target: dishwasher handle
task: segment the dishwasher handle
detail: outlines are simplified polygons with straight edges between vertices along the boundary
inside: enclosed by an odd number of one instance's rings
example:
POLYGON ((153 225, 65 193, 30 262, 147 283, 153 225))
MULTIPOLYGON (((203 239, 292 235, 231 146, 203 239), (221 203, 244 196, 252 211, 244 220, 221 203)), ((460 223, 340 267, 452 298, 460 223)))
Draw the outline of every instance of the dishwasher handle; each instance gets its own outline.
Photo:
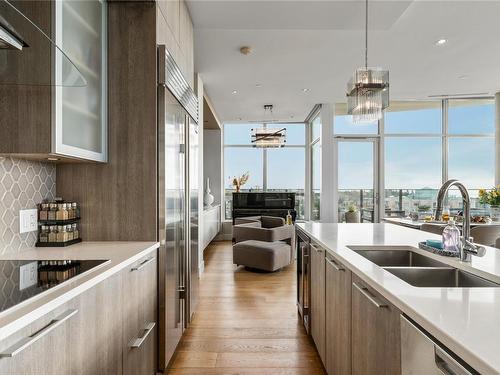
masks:
POLYGON ((444 350, 440 347, 434 344, 435 357, 435 361, 436 365, 439 370, 444 375, 474 375, 463 366, 456 360, 444 350))

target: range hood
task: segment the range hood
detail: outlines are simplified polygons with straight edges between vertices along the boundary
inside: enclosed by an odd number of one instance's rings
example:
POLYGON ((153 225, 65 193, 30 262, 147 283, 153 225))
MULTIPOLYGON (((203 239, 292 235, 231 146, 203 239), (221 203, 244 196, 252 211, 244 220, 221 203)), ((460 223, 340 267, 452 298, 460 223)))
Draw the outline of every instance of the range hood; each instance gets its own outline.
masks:
POLYGON ((44 1, 18 1, 0 0, 0 85, 58 86, 77 87, 82 87, 87 85, 86 79, 74 63, 50 37, 53 24, 51 21, 54 17, 53 10, 49 3, 44 1), (56 60, 58 68, 56 72, 52 70, 56 60))

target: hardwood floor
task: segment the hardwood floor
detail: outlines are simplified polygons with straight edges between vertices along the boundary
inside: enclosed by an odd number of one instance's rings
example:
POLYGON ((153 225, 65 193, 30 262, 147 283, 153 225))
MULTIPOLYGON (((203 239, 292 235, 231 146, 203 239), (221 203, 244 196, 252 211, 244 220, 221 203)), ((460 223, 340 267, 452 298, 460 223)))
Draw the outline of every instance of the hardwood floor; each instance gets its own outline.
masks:
POLYGON ((315 348, 298 319, 296 304, 296 282, 295 265, 291 265, 279 272, 271 273, 253 273, 232 264, 232 251, 231 242, 215 242, 205 252, 205 270, 200 280, 200 298, 194 321, 185 333, 174 357, 169 374, 257 374, 261 375, 304 374, 312 375, 325 373, 315 348))

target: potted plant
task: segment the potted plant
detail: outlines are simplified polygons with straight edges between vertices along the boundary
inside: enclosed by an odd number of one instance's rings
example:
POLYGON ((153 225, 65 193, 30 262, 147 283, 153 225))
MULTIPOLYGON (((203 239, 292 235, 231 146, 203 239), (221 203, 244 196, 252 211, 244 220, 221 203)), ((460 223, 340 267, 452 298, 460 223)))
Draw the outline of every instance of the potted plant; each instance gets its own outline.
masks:
POLYGON ((360 213, 357 208, 353 203, 351 203, 348 205, 348 209, 346 213, 345 214, 346 223, 359 223, 360 221, 360 213))
POLYGON ((479 190, 479 200, 481 204, 489 205, 490 215, 491 220, 496 222, 500 221, 500 184, 490 190, 482 189, 479 190))
POLYGON ((249 178, 249 172, 247 171, 239 177, 233 177, 232 184, 233 186, 236 190, 236 192, 240 192, 241 187, 246 184, 249 178))

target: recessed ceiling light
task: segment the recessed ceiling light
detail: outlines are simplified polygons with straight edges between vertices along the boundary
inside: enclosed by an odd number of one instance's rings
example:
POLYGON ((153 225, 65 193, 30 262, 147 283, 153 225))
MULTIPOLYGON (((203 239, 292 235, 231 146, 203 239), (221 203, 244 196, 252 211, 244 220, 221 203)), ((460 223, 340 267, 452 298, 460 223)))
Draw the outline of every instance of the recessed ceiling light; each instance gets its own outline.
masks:
POLYGON ((449 41, 448 40, 443 38, 438 40, 435 43, 435 45, 440 46, 445 44, 449 41))
POLYGON ((461 75, 457 78, 464 80, 462 79, 467 79, 470 77, 467 75, 461 75))
POLYGON ((301 90, 305 93, 309 92, 311 90, 308 88, 304 88, 301 90))
POLYGON ((232 93, 233 95, 238 93, 238 91, 237 90, 233 90, 232 93))
POLYGON ((262 84, 258 83, 254 86, 256 86, 258 88, 262 87, 262 84))

